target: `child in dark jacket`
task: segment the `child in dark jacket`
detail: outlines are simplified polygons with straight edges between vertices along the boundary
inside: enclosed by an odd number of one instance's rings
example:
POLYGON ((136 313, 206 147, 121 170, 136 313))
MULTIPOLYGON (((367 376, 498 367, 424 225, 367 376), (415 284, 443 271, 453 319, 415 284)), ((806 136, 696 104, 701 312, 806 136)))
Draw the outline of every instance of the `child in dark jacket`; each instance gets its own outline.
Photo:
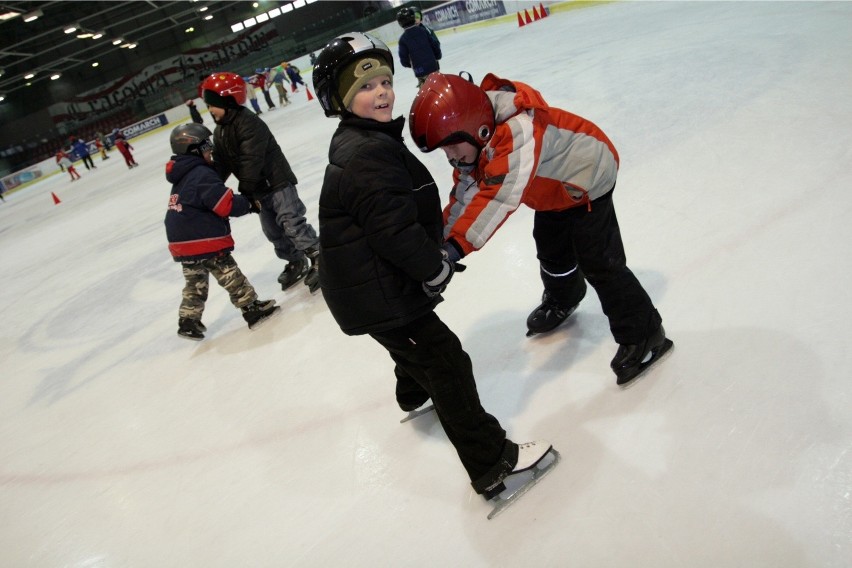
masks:
POLYGON ((261 228, 269 241, 273 244, 276 255, 288 263, 278 279, 284 291, 303 279, 312 294, 319 291, 318 260, 318 238, 314 229, 306 220, 306 208, 296 189, 297 179, 275 138, 263 120, 254 115, 244 107, 247 91, 245 81, 234 73, 222 72, 213 74, 202 83, 204 100, 216 124, 214 136, 215 143, 214 160, 221 179, 226 180, 232 173, 239 181, 239 192, 248 199, 259 204, 261 228))
POLYGON ((368 334, 387 350, 395 363, 396 399, 403 412, 422 408, 430 398, 440 421, 468 473, 475 491, 491 500, 505 490, 503 480, 511 474, 534 467, 553 449, 545 441, 518 445, 508 439, 498 421, 481 407, 469 358, 456 335, 433 312, 455 269, 442 253, 442 220, 439 194, 435 183, 425 166, 406 147, 402 140, 403 118, 393 119, 393 57, 385 44, 370 35, 356 32, 334 39, 319 54, 313 77, 315 90, 327 116, 341 116, 340 124, 332 139, 319 207, 321 256, 320 277, 322 293, 335 320, 347 335, 368 334))
POLYGON ((409 6, 400 10, 397 17, 397 21, 404 31, 399 40, 398 51, 401 65, 412 69, 418 81, 417 87, 421 86, 429 74, 439 70, 439 64, 442 54, 439 41, 432 31, 424 26, 418 24, 415 10, 409 6))
POLYGON ((201 320, 209 289, 209 274, 213 274, 219 284, 227 291, 234 306, 240 309, 251 330, 279 309, 274 300, 259 301, 255 290, 240 270, 231 254, 234 248, 228 216, 240 216, 250 212, 251 206, 248 200, 241 196, 236 196, 225 186, 212 166, 211 132, 202 125, 191 123, 175 127, 170 136, 171 147, 174 154, 166 167, 166 179, 173 184, 165 220, 169 249, 175 261, 181 263, 186 283, 179 311, 179 335, 188 339, 202 340, 206 329, 201 320))

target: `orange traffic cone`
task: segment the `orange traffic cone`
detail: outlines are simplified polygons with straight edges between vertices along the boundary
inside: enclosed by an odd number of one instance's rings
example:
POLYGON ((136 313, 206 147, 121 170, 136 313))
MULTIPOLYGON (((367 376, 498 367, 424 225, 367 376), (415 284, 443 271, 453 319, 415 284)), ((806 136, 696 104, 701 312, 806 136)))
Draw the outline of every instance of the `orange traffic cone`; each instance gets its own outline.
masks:
POLYGON ((52 197, 54 204, 60 204, 61 202, 60 200, 54 192, 51 192, 52 197))
POLYGON ((314 99, 314 97, 306 85, 307 99, 309 101, 310 101, 314 99))
POLYGON ((525 24, 522 17, 520 12, 517 13, 518 21, 518 25, 519 27, 523 27, 525 24))
POLYGON ((525 15, 525 23, 528 24, 532 23, 532 21, 529 13, 528 10, 526 10, 524 11, 525 15))
POLYGON ((547 17, 548 15, 544 6, 543 7, 543 3, 540 3, 539 12, 540 10, 540 17, 543 18, 547 17))
POLYGON ((534 21, 538 21, 540 18, 540 16, 536 7, 534 7, 532 8, 533 12, 533 19, 534 21))

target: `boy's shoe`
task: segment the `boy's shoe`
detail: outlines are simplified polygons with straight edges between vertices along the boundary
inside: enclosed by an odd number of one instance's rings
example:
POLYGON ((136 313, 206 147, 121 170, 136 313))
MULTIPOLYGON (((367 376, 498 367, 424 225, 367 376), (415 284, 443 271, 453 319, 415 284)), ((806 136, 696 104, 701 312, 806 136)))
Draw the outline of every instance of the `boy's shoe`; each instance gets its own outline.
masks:
POLYGON ((575 311, 585 294, 585 287, 584 285, 583 293, 574 305, 570 306, 563 306, 549 291, 545 290, 542 299, 542 303, 533 310, 528 317, 527 322, 528 331, 526 337, 531 337, 538 334, 551 331, 557 327, 562 323, 575 311))
POLYGON ((320 289, 319 274, 319 249, 312 247, 305 251, 307 257, 310 261, 311 265, 305 277, 305 283, 309 288, 311 294, 315 294, 320 289))
POLYGON ((289 262, 278 278, 278 282, 282 285, 282 290, 286 290, 294 285, 305 277, 309 270, 308 262, 306 257, 302 257, 301 259, 289 262))
POLYGON ((248 325, 249 329, 253 329, 258 325, 273 315, 281 307, 275 305, 275 300, 255 300, 255 301, 241 308, 244 318, 248 325))
POLYGON ((617 376, 617 385, 624 387, 661 359, 673 346, 673 342, 666 338, 662 324, 658 330, 642 343, 629 345, 620 345, 611 363, 611 367, 617 376))
POLYGON ((189 318, 179 318, 179 328, 177 334, 191 340, 199 341, 205 338, 204 333, 206 331, 206 327, 202 324, 200 320, 189 318))

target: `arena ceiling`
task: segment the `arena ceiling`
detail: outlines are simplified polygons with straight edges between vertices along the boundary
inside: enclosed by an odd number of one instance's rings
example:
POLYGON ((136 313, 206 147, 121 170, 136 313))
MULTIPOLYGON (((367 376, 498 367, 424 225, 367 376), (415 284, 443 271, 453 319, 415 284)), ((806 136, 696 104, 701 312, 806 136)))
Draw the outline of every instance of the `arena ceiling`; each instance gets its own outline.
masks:
POLYGON ((160 1, 148 0, 126 1, 54 1, 0 1, 0 95, 6 96, 23 88, 51 80, 51 76, 92 67, 93 63, 104 60, 133 44, 143 50, 161 41, 172 43, 185 35, 188 28, 221 34, 231 33, 231 24, 291 3, 287 2, 215 1, 160 1), (64 33, 72 26, 77 28, 74 32, 64 33), (88 37, 78 38, 82 34, 94 34, 88 37), (31 21, 24 21, 33 16, 39 16, 31 21))

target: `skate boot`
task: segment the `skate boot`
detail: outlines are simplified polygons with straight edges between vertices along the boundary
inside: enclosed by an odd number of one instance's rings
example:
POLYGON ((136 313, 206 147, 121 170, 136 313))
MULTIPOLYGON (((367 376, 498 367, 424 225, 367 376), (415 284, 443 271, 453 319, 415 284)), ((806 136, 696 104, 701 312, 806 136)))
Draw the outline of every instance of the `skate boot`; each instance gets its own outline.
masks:
POLYGON ((318 269, 319 271, 319 249, 312 247, 305 251, 307 257, 310 261, 311 265, 309 270, 304 279, 304 283, 308 286, 311 294, 314 294, 319 291, 320 287, 319 276, 318 269))
POLYGON ((518 445, 518 459, 514 468, 499 482, 482 495, 495 506, 488 516, 488 520, 494 517, 510 506, 544 477, 557 465, 561 457, 549 442, 539 440, 518 445))
POLYGON ((275 305, 275 300, 255 300, 255 301, 241 308, 243 317, 248 324, 249 329, 255 329, 259 324, 267 319, 281 308, 275 305))
POLYGON ((541 305, 535 308, 528 318, 527 323, 528 330, 527 337, 531 337, 537 334, 551 331, 557 327, 569 317, 574 312, 585 295, 585 291, 578 301, 572 307, 566 307, 560 304, 550 292, 545 290, 543 294, 541 305))
POLYGON ((199 341, 205 338, 204 333, 206 331, 206 327, 202 324, 200 320, 189 318, 179 318, 179 328, 177 333, 182 337, 192 340, 199 341))
POLYGON ((282 273, 278 276, 278 281, 281 285, 283 290, 287 290, 305 277, 309 269, 307 259, 304 257, 298 260, 289 262, 282 273))
POLYGON ((658 330, 642 343, 630 345, 620 345, 611 363, 611 367, 617 376, 617 385, 626 388, 635 379, 650 367, 662 359, 667 352, 673 347, 673 342, 666 338, 664 329, 661 325, 658 330))

